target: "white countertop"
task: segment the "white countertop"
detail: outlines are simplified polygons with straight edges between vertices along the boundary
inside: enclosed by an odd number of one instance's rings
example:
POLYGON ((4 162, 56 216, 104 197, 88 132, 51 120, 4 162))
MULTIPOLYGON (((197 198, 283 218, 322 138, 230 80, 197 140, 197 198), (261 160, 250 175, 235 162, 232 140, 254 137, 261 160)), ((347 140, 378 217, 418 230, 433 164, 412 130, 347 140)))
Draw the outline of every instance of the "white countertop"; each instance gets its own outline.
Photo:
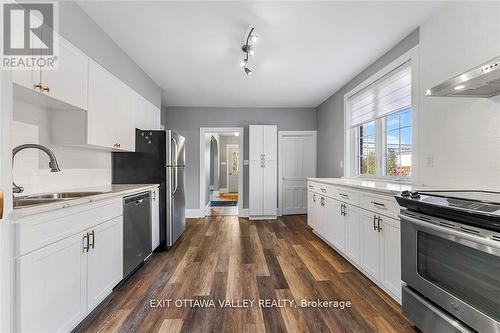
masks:
POLYGON ((406 183, 399 183, 395 182, 374 180, 370 180, 355 178, 308 178, 308 181, 316 182, 333 185, 337 185, 356 188, 360 189, 367 190, 382 192, 390 194, 396 194, 406 190, 410 191, 423 188, 423 186, 419 186, 413 185, 406 183))
POLYGON ((119 196, 125 196, 143 191, 150 190, 159 186, 159 184, 112 184, 110 185, 64 190, 64 192, 105 192, 99 194, 76 198, 35 205, 16 208, 12 211, 11 216, 13 220, 17 220, 23 217, 59 209, 71 207, 119 196))

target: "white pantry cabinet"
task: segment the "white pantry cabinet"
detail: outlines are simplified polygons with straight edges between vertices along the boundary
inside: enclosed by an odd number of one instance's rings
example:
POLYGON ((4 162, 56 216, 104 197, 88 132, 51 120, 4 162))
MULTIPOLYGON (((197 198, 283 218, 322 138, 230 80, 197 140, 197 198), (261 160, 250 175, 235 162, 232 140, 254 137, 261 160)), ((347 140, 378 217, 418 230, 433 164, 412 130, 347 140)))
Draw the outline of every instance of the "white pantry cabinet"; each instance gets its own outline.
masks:
POLYGON ((151 231, 152 239, 152 247, 151 247, 153 251, 158 247, 160 242, 159 225, 159 188, 155 188, 151 193, 152 197, 151 204, 151 221, 152 233, 151 231))
POLYGON ((375 193, 348 187, 318 182, 308 181, 308 224, 313 228, 315 232, 356 267, 400 303, 401 297, 401 252, 399 220, 395 218, 398 214, 399 207, 392 195, 375 193))
POLYGON ((251 219, 268 218, 276 218, 277 212, 277 126, 271 125, 249 125, 249 215, 251 219))

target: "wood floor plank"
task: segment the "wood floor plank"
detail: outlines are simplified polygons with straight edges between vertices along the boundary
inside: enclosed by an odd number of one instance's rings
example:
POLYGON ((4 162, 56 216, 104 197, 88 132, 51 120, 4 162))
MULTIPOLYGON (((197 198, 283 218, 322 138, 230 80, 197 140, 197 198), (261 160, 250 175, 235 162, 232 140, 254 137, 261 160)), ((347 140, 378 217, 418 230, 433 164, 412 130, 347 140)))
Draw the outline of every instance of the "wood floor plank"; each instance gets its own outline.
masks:
POLYGON ((107 298, 75 331, 81 332, 253 332, 415 332, 409 321, 402 315, 400 306, 313 233, 304 216, 287 216, 274 220, 252 221, 234 216, 212 216, 201 219, 188 219, 185 233, 169 251, 153 254, 144 265, 107 298), (303 300, 351 300, 352 308, 341 310, 337 309, 295 306, 303 300), (213 301, 215 306, 174 305, 151 307, 150 300, 184 300, 213 301), (297 301, 293 307, 259 306, 259 300, 277 301, 284 299, 297 301), (246 307, 230 307, 221 305, 225 301, 239 302, 245 299, 254 301, 253 305, 246 307))

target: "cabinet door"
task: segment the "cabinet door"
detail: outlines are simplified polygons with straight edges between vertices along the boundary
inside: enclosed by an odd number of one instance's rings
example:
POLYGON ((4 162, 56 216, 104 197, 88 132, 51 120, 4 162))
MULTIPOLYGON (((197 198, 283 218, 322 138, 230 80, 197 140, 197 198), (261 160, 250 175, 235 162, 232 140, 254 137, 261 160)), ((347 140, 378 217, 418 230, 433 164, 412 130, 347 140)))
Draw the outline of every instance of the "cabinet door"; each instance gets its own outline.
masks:
POLYGON ((263 186, 263 169, 261 166, 261 161, 256 161, 250 160, 249 163, 249 215, 252 216, 263 215, 263 200, 262 196, 263 186))
POLYGON ((356 263, 361 264, 361 225, 359 212, 360 212, 359 208, 355 207, 351 205, 346 205, 346 214, 345 218, 346 234, 346 254, 356 263))
POLYGON ((158 246, 160 241, 159 238, 159 190, 160 189, 156 188, 152 191, 151 209, 152 209, 151 213, 151 217, 152 221, 151 220, 152 230, 152 250, 155 250, 158 246))
POLYGON ((273 125, 263 125, 263 153, 266 161, 273 160, 277 160, 277 126, 273 125))
POLYGON ((116 79, 114 93, 114 104, 112 112, 115 119, 112 129, 114 131, 113 140, 114 138, 113 148, 118 150, 135 152, 135 112, 134 108, 136 104, 135 93, 131 88, 116 79))
POLYGON ((324 196, 317 195, 316 212, 316 217, 315 215, 316 223, 315 221, 316 226, 316 230, 318 234, 320 234, 323 238, 328 239, 327 236, 328 226, 327 205, 327 201, 326 203, 327 198, 323 197, 324 196))
POLYGON ((316 218, 318 207, 319 195, 309 191, 308 193, 307 214, 307 218, 308 224, 311 228, 316 229, 316 222, 317 216, 316 218))
POLYGON ((277 161, 272 161, 266 160, 264 163, 265 167, 262 168, 263 174, 263 189, 262 193, 263 201, 263 211, 262 215, 269 216, 275 216, 277 213, 277 161))
POLYGON ((49 91, 44 91, 43 93, 54 98, 85 110, 86 106, 88 65, 88 58, 76 48, 62 38, 60 38, 59 49, 58 70, 45 70, 35 73, 36 81, 41 82, 44 86, 48 86, 49 91))
POLYGON ((88 294, 87 308, 88 312, 92 311, 102 300, 112 292, 112 288, 116 286, 121 280, 123 276, 123 217, 120 216, 92 228, 89 232, 94 232, 94 237, 90 236, 89 240, 91 245, 87 254, 87 276, 88 294))
POLYGON ((112 148, 116 141, 114 137, 114 127, 120 120, 115 118, 115 114, 114 109, 115 105, 114 98, 117 94, 116 90, 117 86, 115 79, 112 75, 93 61, 89 61, 88 97, 87 126, 87 142, 92 145, 109 148, 112 148))
POLYGON ((380 233, 374 227, 374 223, 375 214, 367 211, 362 210, 361 219, 362 251, 362 267, 367 273, 373 277, 378 280, 380 276, 380 233))
POLYGON ((325 235, 328 241, 330 241, 337 249, 342 250, 344 249, 345 239, 345 224, 343 215, 341 215, 341 204, 339 201, 329 198, 325 197, 326 218, 325 235))
POLYGON ((263 126, 257 125, 249 125, 249 161, 260 161, 262 157, 263 151, 263 126))
POLYGON ((401 298, 401 245, 400 226, 398 220, 386 217, 381 217, 380 225, 382 229, 380 233, 381 237, 381 254, 380 254, 382 262, 381 264, 382 270, 381 274, 382 284, 395 295, 401 298))
POLYGON ((83 235, 79 234, 62 240, 20 257, 17 262, 19 306, 18 319, 20 332, 70 332, 86 314, 86 256, 83 250, 83 235))

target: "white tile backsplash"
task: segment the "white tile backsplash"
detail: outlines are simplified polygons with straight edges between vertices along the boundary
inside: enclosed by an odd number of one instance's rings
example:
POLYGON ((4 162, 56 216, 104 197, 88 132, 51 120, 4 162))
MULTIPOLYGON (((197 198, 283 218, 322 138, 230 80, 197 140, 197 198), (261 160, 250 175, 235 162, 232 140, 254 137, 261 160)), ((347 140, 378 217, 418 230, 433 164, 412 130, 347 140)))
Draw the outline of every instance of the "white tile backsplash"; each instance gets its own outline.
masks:
POLYGON ((51 141, 51 111, 43 107, 31 104, 14 98, 14 110, 12 126, 12 141, 13 147, 27 143, 36 143, 44 145, 53 150, 57 158, 61 172, 51 173, 48 167, 49 159, 45 153, 32 149, 23 150, 16 155, 14 162, 13 175, 14 181, 25 189, 22 195, 45 192, 66 190, 111 184, 111 153, 107 151, 74 147, 54 145, 51 141))

